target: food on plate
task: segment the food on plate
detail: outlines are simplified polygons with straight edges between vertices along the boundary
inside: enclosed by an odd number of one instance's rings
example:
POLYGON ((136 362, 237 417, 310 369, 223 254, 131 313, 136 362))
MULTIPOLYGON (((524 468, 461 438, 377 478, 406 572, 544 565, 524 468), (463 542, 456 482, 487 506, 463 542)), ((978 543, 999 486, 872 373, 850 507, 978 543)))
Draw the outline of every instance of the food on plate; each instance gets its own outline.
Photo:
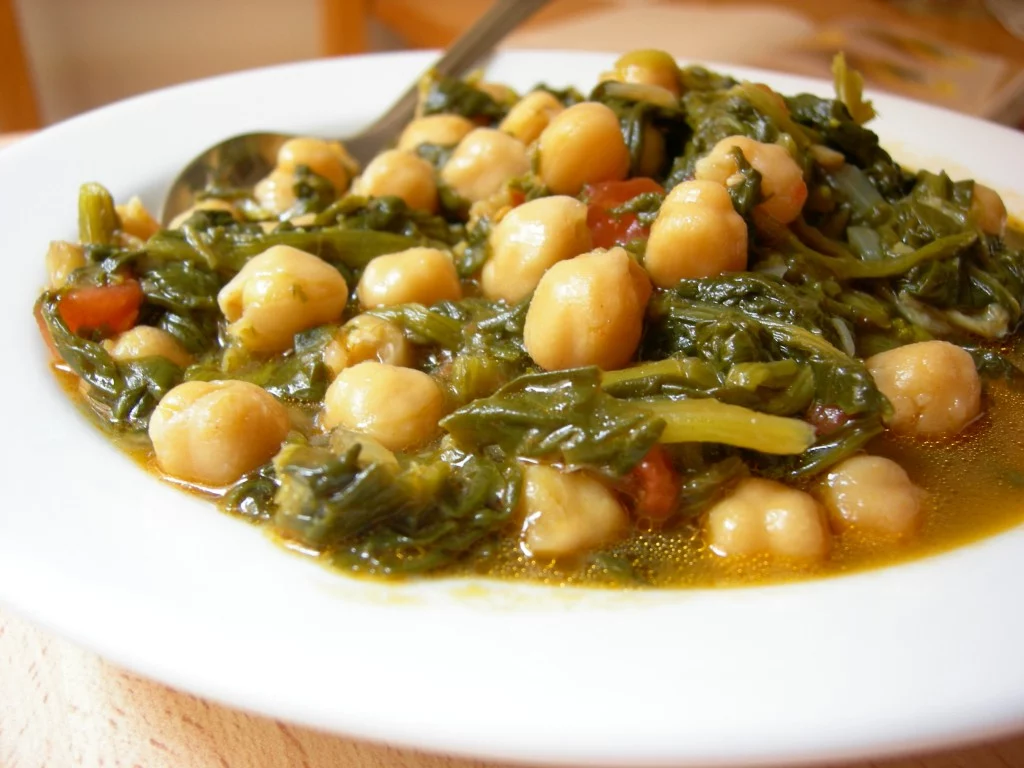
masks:
POLYGON ((899 166, 864 124, 875 115, 841 58, 835 64, 838 98, 792 95, 677 62, 660 51, 633 51, 617 60, 588 94, 541 84, 520 95, 502 84, 427 76, 418 113, 393 147, 360 168, 340 142, 301 137, 283 145, 273 170, 250 189, 212 183, 191 208, 162 230, 136 198, 119 206, 99 183, 80 188, 78 240, 51 243, 35 315, 66 389, 118 443, 155 472, 268 530, 279 542, 344 571, 377 576, 480 574, 567 584, 670 586, 753 583, 844 572, 934 552, 1006 527, 1024 517, 1018 498, 1024 475, 1021 339, 1024 252, 1000 194, 973 180, 899 166))

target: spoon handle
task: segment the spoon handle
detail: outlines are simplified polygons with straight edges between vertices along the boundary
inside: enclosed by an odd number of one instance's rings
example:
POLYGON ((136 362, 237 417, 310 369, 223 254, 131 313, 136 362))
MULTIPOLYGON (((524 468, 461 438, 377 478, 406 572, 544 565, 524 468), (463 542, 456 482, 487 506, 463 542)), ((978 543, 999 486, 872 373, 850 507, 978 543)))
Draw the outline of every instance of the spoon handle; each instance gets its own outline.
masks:
MULTIPOLYGON (((550 0, 496 0, 482 17, 454 43, 431 68, 443 75, 461 74, 512 30, 550 0)), ((366 129, 366 133, 396 132, 413 117, 419 93, 419 82, 412 85, 373 125, 366 129)))

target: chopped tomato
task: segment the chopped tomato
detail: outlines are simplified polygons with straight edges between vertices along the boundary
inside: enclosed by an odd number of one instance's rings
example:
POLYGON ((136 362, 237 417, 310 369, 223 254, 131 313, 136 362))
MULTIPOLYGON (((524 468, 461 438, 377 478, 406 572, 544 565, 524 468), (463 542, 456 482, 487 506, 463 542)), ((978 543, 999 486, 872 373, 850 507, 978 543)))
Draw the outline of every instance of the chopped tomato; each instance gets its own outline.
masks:
POLYGON ((631 479, 635 490, 634 494, 635 500, 634 513, 637 518, 656 522, 662 522, 672 515, 675 508, 679 493, 679 480, 666 452, 660 445, 655 445, 631 472, 631 479))
POLYGON ((631 240, 649 237, 649 230, 639 222, 635 214, 611 215, 610 210, 617 207, 642 194, 652 192, 663 193, 664 189, 651 178, 639 177, 622 181, 603 182, 586 185, 584 189, 584 196, 588 203, 588 217, 587 221, 595 247, 608 248, 618 245, 623 245, 631 240))
POLYGON ((838 406, 816 404, 807 412, 807 419, 814 428, 819 436, 827 436, 837 431, 849 421, 850 417, 838 406))
POLYGON ((514 208, 522 204, 526 201, 526 195, 522 190, 514 189, 509 192, 510 205, 514 208))
POLYGON ((140 284, 133 278, 120 283, 103 286, 88 287, 72 290, 60 299, 58 310, 62 319, 72 333, 77 333, 82 329, 99 331, 110 335, 126 331, 135 326, 143 298, 143 294, 140 284))

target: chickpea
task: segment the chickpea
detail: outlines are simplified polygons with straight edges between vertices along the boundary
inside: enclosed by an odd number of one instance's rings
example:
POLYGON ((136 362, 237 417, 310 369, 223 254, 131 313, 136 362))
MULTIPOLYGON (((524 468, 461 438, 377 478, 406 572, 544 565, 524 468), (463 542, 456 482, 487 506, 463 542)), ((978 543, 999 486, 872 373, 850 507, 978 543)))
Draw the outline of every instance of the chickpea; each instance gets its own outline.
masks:
POLYGON ((698 180, 709 180, 725 184, 739 170, 731 151, 738 147, 752 167, 762 175, 761 184, 762 193, 766 200, 756 207, 781 223, 790 223, 798 217, 807 198, 808 191, 801 168, 785 148, 776 144, 767 144, 742 136, 733 136, 720 140, 709 154, 697 162, 695 175, 698 180))
POLYGON ((86 262, 83 248, 79 245, 64 241, 52 241, 49 245, 45 259, 45 266, 48 277, 48 288, 54 291, 66 285, 70 276, 75 270, 85 266, 86 262))
POLYGON ((564 110, 562 103, 549 91, 537 90, 526 95, 513 106, 499 126, 500 130, 508 133, 527 145, 534 142, 548 125, 552 118, 564 110))
POLYGON ((981 408, 981 382, 971 355, 965 350, 948 342, 935 340, 910 344, 874 355, 865 362, 879 389, 891 402, 894 410, 889 426, 894 432, 926 438, 947 437, 957 434, 979 415, 981 408))
POLYGON ((188 481, 215 486, 227 485, 269 460, 279 449, 290 429, 289 415, 285 407, 261 387, 242 381, 193 382, 180 384, 167 393, 157 406, 150 419, 149 434, 159 466, 166 474, 188 481))
POLYGON ((524 551, 533 558, 560 558, 583 552, 615 540, 626 531, 628 518, 624 509, 611 491, 597 479, 580 472, 565 473, 543 465, 528 465, 524 467, 521 506, 524 521, 521 540, 524 551))
POLYGON ((684 279, 708 277, 724 273, 743 270, 747 263, 748 232, 746 223, 734 209, 729 194, 721 184, 707 181, 688 181, 675 186, 666 198, 652 226, 644 257, 644 266, 656 286, 669 289, 684 279))
POLYGON ((748 478, 741 481, 730 495, 716 503, 708 512, 704 521, 704 536, 710 548, 717 554, 724 557, 735 556, 769 555, 813 561, 824 559, 830 548, 830 534, 822 508, 811 495, 776 482, 757 478, 748 478))
POLYGON ((988 234, 1002 237, 1005 233, 1007 221, 1007 210, 1004 203, 999 194, 989 187, 975 182, 971 206, 971 211, 982 231, 988 234))
POLYGON ((487 219, 493 224, 500 222, 514 207, 509 186, 488 198, 473 203, 469 208, 467 224, 467 228, 474 229, 479 226, 482 219, 487 219))
POLYGON ((292 171, 276 168, 253 187, 253 196, 260 207, 269 213, 275 215, 281 214, 293 207, 298 199, 294 191, 295 177, 292 171))
POLYGON ((353 190, 356 194, 375 197, 391 195, 401 198, 409 207, 433 213, 438 209, 438 193, 433 168, 430 163, 414 154, 400 150, 388 150, 376 156, 368 165, 354 185, 353 190))
POLYGON ((525 174, 529 169, 529 161, 525 145, 514 137, 495 129, 477 128, 462 139, 441 172, 442 180, 458 194, 472 203, 487 198, 496 193, 511 179, 525 174))
POLYGON ((374 360, 391 365, 407 367, 412 365, 414 357, 412 346, 398 326, 382 318, 367 314, 363 314, 355 317, 346 323, 325 347, 323 354, 324 363, 335 377, 346 367, 368 360, 374 360))
POLYGON ((238 212, 234 205, 227 201, 214 198, 210 198, 200 201, 174 218, 169 225, 169 229, 178 229, 195 213, 199 211, 222 211, 230 213, 234 218, 238 219, 238 212))
POLYGON ((191 364, 192 358, 173 335, 160 328, 143 325, 138 325, 102 343, 114 360, 126 360, 157 356, 162 357, 183 368, 191 364))
POLYGON ((621 247, 605 251, 598 250, 556 263, 541 278, 527 313, 524 328, 524 344, 532 359, 546 371, 593 365, 609 370, 620 368, 629 362, 639 344, 646 305, 652 290, 647 274, 621 247))
POLYGON ((401 252, 379 256, 370 261, 359 280, 356 293, 363 308, 373 308, 408 303, 430 305, 443 300, 459 300, 462 296, 462 289, 451 255, 445 251, 424 247, 414 247, 401 252))
POLYGON ((831 469, 822 484, 821 493, 832 522, 837 529, 852 528, 890 536, 901 537, 911 534, 918 526, 923 492, 913 484, 904 469, 897 463, 884 457, 861 455, 845 460, 831 469))
POLYGON ((333 266, 313 255, 289 246, 277 245, 252 258, 218 294, 219 307, 230 323, 227 331, 248 349, 261 352, 278 352, 290 347, 297 332, 339 319, 347 303, 348 289, 345 279, 333 266))
POLYGON ((462 116, 445 114, 436 114, 412 120, 404 129, 398 141, 397 147, 399 150, 412 151, 422 144, 431 144, 448 147, 458 144, 463 138, 477 127, 474 123, 462 116))
POLYGON ((673 57, 664 51, 653 49, 630 51, 618 58, 613 67, 613 71, 604 75, 602 79, 646 85, 654 85, 667 89, 677 98, 681 93, 680 71, 673 57))
POLYGON ((493 230, 490 238, 491 254, 481 273, 482 292, 489 298, 499 298, 509 302, 517 302, 528 296, 536 287, 546 270, 557 262, 588 251, 592 248, 592 239, 587 223, 587 206, 575 198, 564 196, 552 196, 529 201, 511 210, 493 230))
POLYGON ((610 108, 597 102, 581 102, 556 115, 539 137, 539 174, 546 185, 556 194, 576 195, 585 184, 604 181, 621 180, 627 177, 630 165, 630 156, 619 126, 619 119, 610 108))
POLYGON ((358 171, 358 164, 349 154, 340 142, 303 137, 289 140, 280 147, 277 157, 277 169, 292 174, 302 164, 318 175, 327 179, 331 183, 338 194, 345 192, 348 188, 352 178, 358 171))
POLYGON ((389 450, 396 451, 412 448, 427 442, 438 432, 438 423, 444 414, 444 402, 441 389, 429 375, 416 369, 399 367, 372 361, 364 361, 342 371, 330 386, 325 395, 322 425, 328 429, 340 426, 369 436, 389 450))
POLYGON ((147 240, 159 231, 160 225, 147 210, 138 197, 132 197, 127 204, 119 205, 115 207, 119 219, 121 223, 121 230, 126 234, 143 241, 147 240))

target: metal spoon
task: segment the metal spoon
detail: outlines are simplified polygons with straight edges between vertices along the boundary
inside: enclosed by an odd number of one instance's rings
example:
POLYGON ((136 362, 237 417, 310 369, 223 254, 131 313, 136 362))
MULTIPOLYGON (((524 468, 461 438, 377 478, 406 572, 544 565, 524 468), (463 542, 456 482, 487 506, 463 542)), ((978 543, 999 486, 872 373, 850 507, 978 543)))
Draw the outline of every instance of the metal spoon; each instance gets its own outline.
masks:
MULTIPOLYGON (((197 195, 215 181, 226 186, 242 187, 254 184, 275 166, 278 149, 295 135, 272 132, 254 132, 229 138, 206 150, 189 163, 171 185, 162 207, 161 220, 166 227, 174 217, 194 204, 197 195)), ((519 24, 548 2, 548 0, 496 0, 487 12, 449 48, 433 66, 433 70, 445 76, 460 75, 491 51, 495 45, 519 24)), ((373 157, 396 140, 403 127, 413 116, 418 97, 418 79, 409 88, 376 122, 356 135, 341 139, 349 153, 364 166, 373 157)))

